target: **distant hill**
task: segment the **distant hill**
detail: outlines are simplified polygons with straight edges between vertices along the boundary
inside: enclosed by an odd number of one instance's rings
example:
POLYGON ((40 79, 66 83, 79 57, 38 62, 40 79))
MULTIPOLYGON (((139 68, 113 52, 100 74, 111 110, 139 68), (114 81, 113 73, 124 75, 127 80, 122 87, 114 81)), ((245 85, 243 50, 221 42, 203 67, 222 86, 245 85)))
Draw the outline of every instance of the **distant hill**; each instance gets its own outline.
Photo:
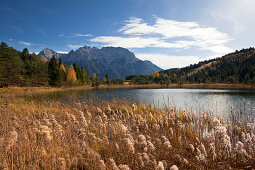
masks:
POLYGON ((96 73, 100 79, 107 74, 112 78, 125 78, 125 76, 133 74, 150 74, 157 71, 161 71, 162 69, 152 63, 147 61, 143 61, 139 59, 131 52, 127 49, 119 47, 104 47, 100 49, 95 47, 84 46, 75 51, 71 50, 68 54, 64 54, 58 53, 50 49, 45 49, 38 54, 38 56, 43 55, 47 59, 51 58, 54 54, 58 58, 62 58, 63 63, 69 65, 75 62, 80 66, 83 66, 90 75, 96 73))
POLYGON ((178 68, 166 70, 161 72, 167 74, 170 78, 171 82, 188 83, 236 83, 255 84, 255 51, 253 47, 248 49, 244 49, 231 53, 219 58, 204 61, 197 64, 192 65, 182 68, 178 69, 178 68))
POLYGON ((150 84, 154 83, 159 84, 166 84, 175 83, 179 84, 186 83, 232 83, 239 84, 237 83, 248 84, 255 84, 255 48, 250 48, 248 49, 243 49, 239 51, 238 50, 234 52, 218 58, 213 59, 200 62, 186 67, 180 68, 174 68, 162 71, 157 74, 156 73, 152 74, 144 75, 131 75, 126 77, 126 80, 128 80, 135 84, 150 84))

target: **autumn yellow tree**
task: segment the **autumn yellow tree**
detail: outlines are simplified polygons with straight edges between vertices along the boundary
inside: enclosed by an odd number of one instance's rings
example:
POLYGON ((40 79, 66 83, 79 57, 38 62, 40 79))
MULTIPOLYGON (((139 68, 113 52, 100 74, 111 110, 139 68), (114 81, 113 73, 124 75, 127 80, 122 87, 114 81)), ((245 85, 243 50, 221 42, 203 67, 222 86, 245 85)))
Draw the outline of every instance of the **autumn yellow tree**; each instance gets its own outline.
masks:
POLYGON ((39 58, 40 60, 46 63, 47 61, 47 59, 42 55, 40 55, 39 58))
POLYGON ((64 71, 66 74, 66 69, 64 65, 62 63, 60 66, 60 69, 64 71))
POLYGON ((154 72, 153 75, 154 79, 156 77, 159 77, 159 72, 154 72))
POLYGON ((68 68, 67 75, 67 82, 69 82, 73 83, 77 80, 76 73, 72 65, 68 68))

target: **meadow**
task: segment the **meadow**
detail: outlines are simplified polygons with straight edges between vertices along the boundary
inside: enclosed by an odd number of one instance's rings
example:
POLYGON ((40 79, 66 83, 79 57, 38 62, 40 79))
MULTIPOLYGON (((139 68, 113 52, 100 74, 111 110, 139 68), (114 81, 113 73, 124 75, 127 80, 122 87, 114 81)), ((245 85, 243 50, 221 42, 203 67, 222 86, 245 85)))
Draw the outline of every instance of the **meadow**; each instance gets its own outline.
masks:
POLYGON ((98 169, 117 170, 140 169, 153 169, 160 170, 169 169, 173 170, 180 169, 250 169, 255 168, 255 150, 254 115, 245 115, 241 112, 232 114, 228 119, 224 119, 219 115, 211 113, 189 113, 176 109, 174 106, 161 109, 156 109, 152 107, 141 104, 137 105, 127 101, 100 102, 92 100, 78 100, 74 99, 68 102, 52 99, 40 101, 12 96, 1 96, 0 105, 0 169, 98 169))

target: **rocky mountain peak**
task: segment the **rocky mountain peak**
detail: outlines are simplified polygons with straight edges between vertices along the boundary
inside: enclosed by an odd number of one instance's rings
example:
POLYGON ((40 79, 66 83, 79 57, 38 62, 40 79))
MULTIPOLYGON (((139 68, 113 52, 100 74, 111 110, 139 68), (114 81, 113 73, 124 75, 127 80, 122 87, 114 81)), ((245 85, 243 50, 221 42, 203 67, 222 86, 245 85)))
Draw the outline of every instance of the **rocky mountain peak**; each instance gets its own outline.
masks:
POLYGON ((50 49, 45 49, 38 54, 38 56, 42 55, 49 59, 54 55, 58 58, 62 58, 63 63, 68 65, 72 65, 75 61, 79 66, 83 66, 90 75, 96 73, 100 79, 107 74, 109 74, 111 78, 125 78, 125 76, 133 74, 148 74, 152 73, 156 71, 160 71, 160 68, 151 63, 147 63, 135 57, 134 53, 130 52, 128 49, 120 47, 104 47, 100 49, 95 47, 85 46, 76 50, 76 51, 72 50, 67 54, 61 54, 54 51, 50 49))

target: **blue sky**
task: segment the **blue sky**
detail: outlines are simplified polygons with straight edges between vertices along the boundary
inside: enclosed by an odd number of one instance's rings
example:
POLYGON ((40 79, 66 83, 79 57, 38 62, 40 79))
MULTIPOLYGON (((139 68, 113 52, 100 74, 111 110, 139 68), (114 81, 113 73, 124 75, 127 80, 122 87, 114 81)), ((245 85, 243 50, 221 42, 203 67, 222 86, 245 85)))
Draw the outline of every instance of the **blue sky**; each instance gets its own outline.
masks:
POLYGON ((235 50, 254 46, 255 14, 255 0, 136 0, 39 0, 28 0, 24 1, 16 0, 1 0, 0 13, 0 41, 6 42, 11 46, 20 50, 26 47, 31 51, 38 52, 45 48, 50 48, 56 51, 63 52, 67 52, 85 45, 95 46, 100 48, 104 46, 119 46, 127 48, 133 52, 139 58, 143 60, 150 60, 164 69, 176 67, 181 67, 207 59, 218 57, 235 50))

